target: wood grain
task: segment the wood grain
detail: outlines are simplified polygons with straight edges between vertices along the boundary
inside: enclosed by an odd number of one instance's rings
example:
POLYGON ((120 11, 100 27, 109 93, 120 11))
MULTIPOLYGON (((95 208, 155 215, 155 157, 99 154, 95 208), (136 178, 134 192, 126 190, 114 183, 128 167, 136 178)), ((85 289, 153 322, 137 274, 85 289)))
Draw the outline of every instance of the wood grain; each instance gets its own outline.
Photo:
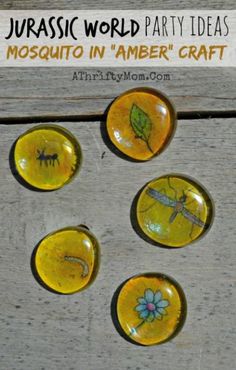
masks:
POLYGON ((114 98, 126 90, 140 86, 149 86, 160 90, 170 97, 175 105, 178 112, 220 112, 231 111, 236 114, 235 104, 236 96, 235 72, 235 68, 188 68, 140 69, 103 69, 104 76, 109 71, 120 74, 125 71, 130 73, 147 77, 151 71, 164 76, 169 74, 169 80, 155 81, 135 81, 129 80, 117 82, 113 80, 105 81, 73 80, 74 72, 83 71, 90 74, 99 72, 93 69, 79 70, 67 68, 0 68, 0 119, 35 117, 63 119, 63 117, 79 118, 86 115, 102 115, 114 98))
POLYGON ((235 160, 236 128, 234 119, 197 120, 193 130, 192 121, 180 121, 175 137, 166 151, 149 163, 132 163, 124 160, 112 153, 102 139, 99 122, 86 122, 60 123, 72 131, 81 143, 84 154, 84 162, 81 172, 73 182, 60 190, 50 193, 33 192, 21 186, 12 175, 9 167, 8 156, 13 142, 27 128, 23 125, 1 125, 0 148, 1 157, 0 166, 1 221, 0 226, 0 253, 1 357, 1 368, 5 370, 61 370, 110 370, 141 370, 145 369, 182 370, 232 370, 236 369, 235 354, 235 299, 236 265, 235 198, 234 192, 236 175, 235 160), (155 177, 172 172, 184 173, 197 179, 209 190, 215 202, 216 214, 212 229, 205 237, 193 245, 179 250, 167 250, 152 246, 141 239, 132 228, 130 220, 130 207, 134 197, 143 184, 155 177), (171 342, 155 347, 138 347, 126 342, 116 331, 111 320, 110 307, 112 297, 119 284, 132 275, 146 271, 157 271, 166 273, 177 279, 186 293, 188 304, 188 317, 182 332, 171 342), (55 295, 45 290, 35 281, 30 268, 30 259, 34 247, 41 238, 51 231, 67 225, 87 224, 96 235, 101 244, 102 258, 100 272, 95 282, 87 291, 69 296, 55 295))
POLYGON ((108 0, 104 0, 96 2, 96 4, 91 0, 83 1, 69 0, 71 1, 62 0, 52 1, 48 2, 47 0, 1 0, 0 3, 1 9, 13 9, 15 10, 28 9, 94 9, 95 4, 97 9, 165 9, 163 10, 172 9, 221 9, 235 9, 235 2, 232 0, 222 1, 224 0, 208 0, 210 1, 198 0, 195 1, 191 0, 187 0, 176 3, 175 1, 171 0, 161 0, 155 1, 151 0, 147 0, 144 2, 140 0, 135 1, 133 0, 128 2, 125 0, 121 0, 118 2, 112 2, 108 0))

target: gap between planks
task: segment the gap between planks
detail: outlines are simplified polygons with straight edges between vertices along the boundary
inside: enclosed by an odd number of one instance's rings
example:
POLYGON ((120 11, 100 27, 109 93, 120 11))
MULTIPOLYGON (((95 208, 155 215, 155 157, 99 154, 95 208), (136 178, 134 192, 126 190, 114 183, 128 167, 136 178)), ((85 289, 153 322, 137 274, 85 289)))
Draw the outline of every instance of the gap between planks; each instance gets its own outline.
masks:
MULTIPOLYGON (((73 122, 77 121, 83 122, 87 122, 106 121, 106 114, 102 113, 100 114, 72 115, 44 116, 20 117, 9 117, 0 118, 0 125, 5 125, 26 124, 30 124, 42 122, 61 122, 59 121, 68 122, 73 122)), ((188 119, 195 120, 205 119, 224 118, 232 118, 236 117, 236 110, 231 110, 227 111, 204 111, 182 112, 177 112, 177 120, 190 120, 188 119)))

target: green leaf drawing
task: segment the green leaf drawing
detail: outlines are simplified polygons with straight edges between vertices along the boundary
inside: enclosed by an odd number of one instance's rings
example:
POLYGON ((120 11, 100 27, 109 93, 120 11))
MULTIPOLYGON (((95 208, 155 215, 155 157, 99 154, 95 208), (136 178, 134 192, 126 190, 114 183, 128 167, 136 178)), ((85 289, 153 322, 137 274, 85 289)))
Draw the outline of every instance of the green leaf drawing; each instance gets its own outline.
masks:
POLYGON ((146 144, 149 150, 153 153, 153 151, 150 146, 148 141, 151 133, 152 127, 152 122, 147 114, 140 108, 135 104, 133 104, 130 113, 130 123, 137 138, 142 139, 146 144))

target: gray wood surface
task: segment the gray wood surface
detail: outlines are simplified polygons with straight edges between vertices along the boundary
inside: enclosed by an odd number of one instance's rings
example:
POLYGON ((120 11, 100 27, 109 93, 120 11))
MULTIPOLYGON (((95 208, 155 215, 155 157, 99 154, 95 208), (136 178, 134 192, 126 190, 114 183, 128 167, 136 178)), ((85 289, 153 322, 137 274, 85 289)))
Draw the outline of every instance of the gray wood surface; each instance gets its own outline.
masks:
POLYGON ((99 122, 60 123, 74 133, 81 143, 84 154, 84 162, 81 172, 74 181, 60 190, 50 193, 37 193, 26 189, 17 182, 10 172, 8 158, 12 143, 27 127, 22 125, 1 125, 0 154, 0 183, 1 205, 0 241, 1 341, 1 369, 8 370, 57 370, 64 369, 95 370, 142 369, 185 370, 232 370, 236 369, 235 354, 235 266, 236 260, 235 237, 235 154, 236 132, 234 119, 211 119, 194 121, 180 121, 176 134, 169 148, 158 157, 147 163, 132 163, 119 158, 108 149, 101 137, 99 122), (167 250, 152 246, 141 239, 132 229, 130 221, 130 206, 135 195, 145 182, 157 176, 172 172, 189 174, 198 180, 210 191, 216 205, 216 215, 212 229, 205 237, 193 245, 179 250, 167 250), (181 333, 172 341, 161 346, 139 347, 125 341, 116 331, 111 320, 110 305, 113 294, 121 282, 134 274, 148 271, 157 271, 166 273, 177 279, 186 293, 188 304, 188 314, 186 323, 181 333), (38 285, 32 275, 30 264, 31 253, 37 242, 50 231, 69 225, 76 225, 81 223, 88 225, 100 241, 102 255, 100 272, 95 282, 87 291, 69 296, 54 295, 38 285))
POLYGON ((204 0, 186 0, 177 2, 173 0, 146 0, 145 2, 141 0, 131 0, 133 1, 120 0, 119 2, 106 0, 99 1, 95 2, 91 0, 84 1, 70 0, 59 0, 55 1, 39 0, 1 0, 0 4, 2 9, 16 9, 14 10, 28 9, 94 9, 95 5, 97 9, 166 9, 216 9, 235 9, 235 2, 232 0, 208 0, 207 2, 204 0))
POLYGON ((202 112, 211 111, 215 112, 236 111, 235 105, 236 97, 235 68, 168 68, 155 69, 151 68, 141 69, 95 69, 49 68, 0 68, 0 103, 2 107, 0 119, 9 119, 19 117, 57 117, 59 118, 103 114, 112 100, 127 89, 139 86, 149 86, 160 90, 169 96, 173 101, 178 112, 202 112), (129 72, 147 76, 151 71, 162 75, 162 81, 123 81, 119 82, 109 81, 89 81, 73 80, 73 73, 80 71, 92 74, 103 70, 104 76, 108 70, 116 73, 129 72), (169 80, 165 79, 165 75, 169 75, 169 80))

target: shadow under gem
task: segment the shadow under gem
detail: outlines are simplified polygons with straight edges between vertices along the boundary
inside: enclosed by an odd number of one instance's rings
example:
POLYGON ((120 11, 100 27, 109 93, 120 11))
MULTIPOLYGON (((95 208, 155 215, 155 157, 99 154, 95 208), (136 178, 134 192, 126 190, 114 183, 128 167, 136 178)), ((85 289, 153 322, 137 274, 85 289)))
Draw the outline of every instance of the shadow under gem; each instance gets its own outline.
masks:
POLYGON ((23 186, 29 190, 42 193, 46 193, 51 192, 57 190, 55 189, 49 190, 45 190, 37 188, 31 185, 22 178, 18 172, 16 167, 15 158, 15 150, 18 139, 17 138, 11 147, 9 155, 9 166, 12 174, 18 183, 23 186))
POLYGON ((42 280, 37 270, 36 263, 35 258, 36 260, 36 256, 37 250, 41 243, 44 238, 42 238, 37 244, 34 249, 31 256, 30 264, 32 273, 35 279, 39 285, 48 291, 57 295, 66 295, 64 294, 54 290, 46 285, 42 280))
POLYGON ((152 245, 158 247, 165 249, 172 250, 177 250, 180 248, 178 247, 171 247, 157 242, 153 240, 144 233, 140 226, 138 222, 137 213, 138 212, 137 207, 138 201, 140 196, 144 189, 148 184, 150 182, 148 182, 141 188, 135 196, 132 202, 130 212, 130 219, 133 230, 135 231, 140 238, 152 245))
POLYGON ((138 346, 144 347, 142 346, 145 346, 135 341, 129 336, 126 334, 122 328, 118 318, 117 307, 117 303, 120 291, 129 279, 128 279, 121 283, 120 285, 116 290, 114 294, 113 295, 111 302, 110 309, 112 321, 115 327, 115 328, 120 336, 127 341, 138 346))

